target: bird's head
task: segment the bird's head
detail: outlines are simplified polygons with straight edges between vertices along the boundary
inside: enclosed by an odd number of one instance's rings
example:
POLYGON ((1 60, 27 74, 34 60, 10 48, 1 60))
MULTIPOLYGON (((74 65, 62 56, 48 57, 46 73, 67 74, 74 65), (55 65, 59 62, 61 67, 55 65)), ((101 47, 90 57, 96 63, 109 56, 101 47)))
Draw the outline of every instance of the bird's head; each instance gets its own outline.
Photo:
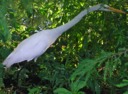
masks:
POLYGON ((110 11, 120 13, 126 14, 124 11, 111 7, 105 4, 99 4, 95 6, 99 7, 98 8, 98 10, 106 11, 110 11))

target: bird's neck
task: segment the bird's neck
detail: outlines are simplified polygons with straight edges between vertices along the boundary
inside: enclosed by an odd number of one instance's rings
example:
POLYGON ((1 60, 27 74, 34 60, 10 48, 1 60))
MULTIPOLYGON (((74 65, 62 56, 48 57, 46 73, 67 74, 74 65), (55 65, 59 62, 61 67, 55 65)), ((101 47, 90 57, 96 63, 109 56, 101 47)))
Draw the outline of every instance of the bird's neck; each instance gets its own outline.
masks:
POLYGON ((94 6, 93 7, 86 9, 81 12, 75 17, 70 21, 67 23, 58 27, 53 29, 58 35, 59 36, 64 32, 71 28, 72 27, 80 21, 84 16, 90 12, 92 12, 99 9, 97 8, 99 7, 94 6))

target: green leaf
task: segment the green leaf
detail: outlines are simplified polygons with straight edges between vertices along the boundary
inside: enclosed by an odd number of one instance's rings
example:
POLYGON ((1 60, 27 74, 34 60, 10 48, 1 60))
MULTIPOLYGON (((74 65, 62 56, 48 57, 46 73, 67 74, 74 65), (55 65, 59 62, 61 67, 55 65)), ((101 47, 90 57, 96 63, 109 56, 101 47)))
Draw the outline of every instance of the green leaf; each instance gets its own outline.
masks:
POLYGON ((54 93, 57 94, 72 94, 71 91, 68 90, 64 88, 56 88, 58 89, 54 90, 54 93))
POLYGON ((116 86, 120 88, 123 87, 128 86, 128 80, 124 79, 121 83, 116 85, 116 86))
POLYGON ((76 79, 77 76, 78 78, 78 76, 82 77, 89 72, 90 73, 92 73, 94 66, 95 68, 96 61, 94 60, 86 59, 82 61, 79 65, 75 72, 71 75, 71 79, 72 81, 76 79))
POLYGON ((2 64, 0 64, 0 87, 4 87, 3 77, 4 75, 4 68, 2 64))
POLYGON ((128 94, 128 91, 127 91, 122 94, 128 94))
POLYGON ((70 85, 72 91, 75 92, 77 92, 81 89, 86 85, 86 81, 82 81, 78 80, 78 81, 73 82, 75 83, 71 83, 71 87, 70 85))
POLYGON ((34 88, 30 88, 28 89, 29 93, 27 94, 39 94, 41 92, 41 88, 39 87, 32 87, 34 88))

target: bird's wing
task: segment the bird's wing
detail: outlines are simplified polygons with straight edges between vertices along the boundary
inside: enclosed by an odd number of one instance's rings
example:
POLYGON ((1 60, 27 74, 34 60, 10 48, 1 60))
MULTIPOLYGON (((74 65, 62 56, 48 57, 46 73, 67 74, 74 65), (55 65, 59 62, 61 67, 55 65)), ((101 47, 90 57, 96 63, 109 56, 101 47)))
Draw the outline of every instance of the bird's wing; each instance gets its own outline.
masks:
POLYGON ((5 67, 10 67, 12 65, 16 63, 18 63, 26 60, 29 61, 33 59, 38 57, 39 56, 44 53, 51 44, 48 43, 48 37, 45 36, 45 33, 44 35, 40 35, 39 33, 36 34, 26 39, 20 43, 17 47, 18 48, 15 48, 13 52, 7 57, 3 63, 3 65, 7 66, 5 67))

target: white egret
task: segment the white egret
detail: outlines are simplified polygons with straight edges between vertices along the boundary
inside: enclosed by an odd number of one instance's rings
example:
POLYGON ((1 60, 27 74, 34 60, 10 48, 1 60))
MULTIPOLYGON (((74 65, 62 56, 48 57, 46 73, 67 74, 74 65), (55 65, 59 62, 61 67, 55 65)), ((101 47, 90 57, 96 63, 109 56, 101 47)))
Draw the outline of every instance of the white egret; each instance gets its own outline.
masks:
POLYGON ((65 24, 60 26, 53 29, 49 29, 40 31, 40 32, 34 34, 28 38, 22 41, 14 50, 4 61, 3 64, 4 65, 8 68, 14 64, 17 63, 21 63, 19 62, 25 61, 29 62, 30 60, 34 59, 35 62, 36 60, 36 59, 46 51, 50 46, 50 45, 54 43, 55 41, 61 34, 69 29, 80 21, 85 15, 89 13, 97 10, 106 11, 111 11, 121 13, 126 13, 122 11, 108 6, 108 5, 99 4, 94 6, 87 8, 89 9, 86 9, 81 12, 75 17, 72 20, 65 24))

